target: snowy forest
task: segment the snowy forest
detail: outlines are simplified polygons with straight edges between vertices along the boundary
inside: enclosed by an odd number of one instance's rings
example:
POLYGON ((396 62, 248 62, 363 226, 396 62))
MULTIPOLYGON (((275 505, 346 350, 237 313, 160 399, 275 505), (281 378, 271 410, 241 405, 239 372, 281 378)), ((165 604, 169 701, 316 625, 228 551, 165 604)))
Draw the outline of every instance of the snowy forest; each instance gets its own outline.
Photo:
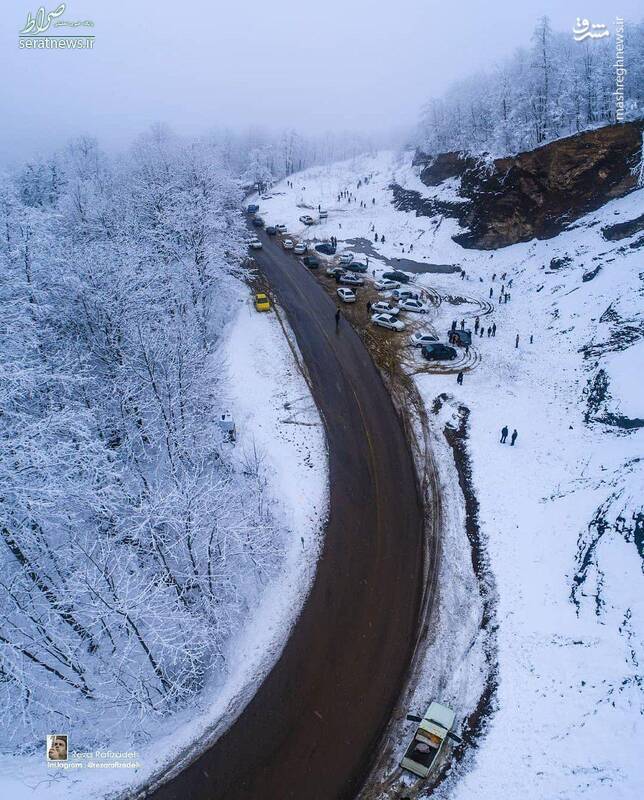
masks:
POLYGON ((238 275, 244 244, 240 181, 227 170, 220 148, 205 143, 184 143, 159 126, 140 138, 126 155, 108 158, 91 138, 77 139, 58 155, 33 162, 0 182, 0 300, 3 309, 0 366, 1 459, 0 626, 1 665, 0 704, 7 750, 27 749, 46 730, 66 730, 72 719, 76 743, 90 745, 98 736, 141 733, 153 719, 186 705, 211 677, 225 672, 226 642, 281 562, 280 537, 263 496, 261 466, 254 459, 235 467, 213 421, 218 405, 218 337, 240 294, 238 275))
MULTIPOLYGON (((616 54, 614 37, 576 42, 571 31, 555 32, 546 16, 536 24, 529 47, 520 48, 512 56, 487 72, 482 72, 451 85, 443 96, 431 99, 423 109, 416 144, 427 154, 460 150, 475 153, 487 152, 496 157, 528 150, 557 138, 571 135, 586 129, 615 123, 616 54)), ((624 33, 624 51, 627 55, 626 93, 628 100, 625 110, 625 120, 641 117, 644 112, 644 21, 634 25, 626 21, 624 33)))

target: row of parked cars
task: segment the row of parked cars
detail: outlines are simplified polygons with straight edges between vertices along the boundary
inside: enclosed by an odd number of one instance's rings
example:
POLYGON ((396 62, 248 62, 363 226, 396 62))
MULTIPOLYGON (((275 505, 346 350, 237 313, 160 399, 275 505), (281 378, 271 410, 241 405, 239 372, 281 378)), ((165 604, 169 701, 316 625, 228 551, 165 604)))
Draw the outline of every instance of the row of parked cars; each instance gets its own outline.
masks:
MULTIPOLYGON (((401 311, 423 315, 430 311, 430 307, 424 303, 414 289, 405 285, 409 282, 409 276, 403 272, 394 270, 383 274, 373 285, 380 292, 391 292, 390 296, 395 302, 395 306, 383 300, 375 303, 371 306, 371 320, 374 325, 400 333, 406 329, 406 324, 399 316, 401 311)), ((330 265, 326 270, 326 275, 335 279, 339 285, 336 291, 339 299, 344 303, 355 303, 357 299, 356 289, 364 285, 365 281, 364 275, 368 269, 367 264, 357 259, 352 252, 340 253, 337 265, 330 265)), ((431 333, 426 331, 413 333, 408 341, 411 346, 421 348, 423 356, 429 360, 453 360, 458 355, 455 349, 438 341, 438 337, 431 333)), ((283 238, 282 243, 285 250, 292 250, 295 254, 302 255, 301 264, 310 269, 317 269, 320 261, 313 255, 308 255, 308 246, 303 242, 295 243, 291 238, 283 238)), ((335 246, 330 242, 323 242, 315 246, 316 250, 326 255, 335 255, 335 246)), ((288 233, 285 225, 266 226, 266 233, 271 235, 288 233)), ((312 224, 316 221, 308 215, 303 215, 299 220, 304 224, 312 224)), ((255 237, 250 243, 251 248, 261 249, 263 243, 255 237)), ((258 227, 264 227, 264 221, 255 215, 252 223, 258 227)))

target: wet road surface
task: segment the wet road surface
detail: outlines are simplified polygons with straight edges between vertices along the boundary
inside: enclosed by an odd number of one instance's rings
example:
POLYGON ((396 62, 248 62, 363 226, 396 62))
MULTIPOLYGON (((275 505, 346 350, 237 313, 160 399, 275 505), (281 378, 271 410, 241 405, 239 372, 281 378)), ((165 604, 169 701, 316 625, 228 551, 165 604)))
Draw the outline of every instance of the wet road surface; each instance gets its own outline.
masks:
POLYGON ((335 332, 335 303, 305 267, 262 232, 263 250, 253 254, 289 320, 309 372, 313 394, 324 421, 329 446, 330 508, 325 542, 312 590, 278 662, 233 726, 191 766, 151 795, 157 800, 348 800, 356 795, 366 777, 382 733, 401 690, 416 637, 422 585, 423 515, 409 448, 389 395, 360 339, 344 318, 335 332))

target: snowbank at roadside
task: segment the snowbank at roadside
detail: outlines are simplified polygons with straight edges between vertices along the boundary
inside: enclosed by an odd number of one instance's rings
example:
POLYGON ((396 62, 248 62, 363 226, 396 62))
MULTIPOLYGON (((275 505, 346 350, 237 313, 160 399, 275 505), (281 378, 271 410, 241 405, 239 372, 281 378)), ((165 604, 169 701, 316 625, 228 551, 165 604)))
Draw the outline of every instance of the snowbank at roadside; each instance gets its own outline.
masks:
MULTIPOLYGON (((444 543, 442 580, 453 579, 441 596, 444 614, 434 635, 431 631, 423 673, 413 699, 415 713, 435 698, 453 705, 460 720, 469 716, 492 669, 498 684, 483 734, 433 796, 466 800, 502 791, 529 799, 587 797, 634 798, 644 793, 644 773, 640 744, 644 737, 642 664, 644 660, 642 460, 644 403, 641 378, 644 325, 641 302, 642 234, 614 242, 603 240, 603 226, 636 218, 644 206, 644 189, 610 202, 553 239, 519 244, 496 251, 465 250, 450 238, 461 230, 453 218, 416 216, 393 208, 391 182, 447 200, 458 199, 453 180, 435 189, 423 188, 410 164, 411 154, 381 153, 299 173, 260 200, 260 212, 268 224, 284 223, 297 238, 321 240, 336 235, 339 246, 370 254, 369 272, 376 275, 410 257, 418 264, 413 284, 430 291, 436 302, 424 324, 444 341, 453 320, 474 330, 477 315, 485 332, 443 372, 430 368, 418 352, 408 359, 436 432, 459 425, 458 406, 469 408, 466 444, 471 463, 471 481, 478 503, 478 531, 496 589, 493 593, 496 663, 482 663, 483 642, 475 633, 482 606, 471 585, 471 557, 463 534, 464 512, 451 504, 463 504, 450 451, 438 438, 434 444, 447 504, 451 506, 444 543), (297 220, 308 208, 314 217, 319 204, 329 217, 308 229, 297 220), (423 265, 455 264, 466 274, 421 273, 423 265), (519 432, 515 446, 499 443, 502 426, 519 432), (434 415, 435 399, 447 394, 442 410, 434 415), (458 370, 465 372, 462 386, 455 383, 458 370), (494 322, 497 335, 487 334, 494 322)), ((414 726, 404 723, 389 768, 393 769, 414 726)), ((383 787, 381 797, 395 796, 383 787)))
MULTIPOLYGON (((15 758, 0 767, 0 794, 13 800, 85 800, 89 797, 132 798, 139 788, 172 765, 175 770, 222 735, 240 714, 279 657, 311 586, 322 544, 328 504, 328 478, 326 441, 321 419, 292 350, 296 345, 286 322, 282 329, 274 312, 260 314, 256 312, 247 293, 226 330, 217 358, 218 369, 224 364, 226 374, 222 384, 226 406, 235 416, 237 443, 230 447, 233 460, 261 470, 274 517, 283 525, 288 543, 282 568, 276 580, 268 585, 242 631, 229 644, 227 655, 228 672, 224 680, 204 687, 197 702, 149 731, 150 740, 147 746, 134 748, 131 742, 105 742, 105 748, 117 753, 136 750, 134 757, 70 759, 64 767, 47 768, 44 735, 42 753, 35 757, 15 758), (90 763, 115 761, 139 764, 137 768, 106 768, 86 766, 90 763)), ((70 751, 74 749, 74 730, 67 732, 70 751)))

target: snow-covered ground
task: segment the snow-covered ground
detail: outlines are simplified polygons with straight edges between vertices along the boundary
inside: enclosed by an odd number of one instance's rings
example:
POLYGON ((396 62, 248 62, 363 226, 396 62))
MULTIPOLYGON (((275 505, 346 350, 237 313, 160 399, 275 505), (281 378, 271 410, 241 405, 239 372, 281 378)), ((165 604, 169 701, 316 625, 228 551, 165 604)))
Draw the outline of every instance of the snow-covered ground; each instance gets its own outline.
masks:
MULTIPOLYGON (((279 578, 267 586, 258 607, 249 617, 248 623, 228 647, 228 672, 223 681, 203 689, 199 702, 149 732, 151 742, 130 757, 96 757, 69 760, 84 767, 48 768, 44 749, 37 757, 13 758, 0 767, 0 796, 17 800, 86 800, 91 797, 132 797, 136 789, 170 766, 176 768, 220 736, 239 715, 281 653, 311 585, 322 544, 328 504, 328 479, 326 441, 322 424, 306 382, 296 364, 294 338, 286 322, 283 330, 274 313, 256 313, 247 292, 226 331, 216 357, 219 370, 224 363, 228 379, 223 381, 227 407, 235 416, 237 443, 229 446, 234 459, 251 469, 258 468, 266 483, 274 517, 284 525, 289 543, 279 578), (90 760, 94 763, 122 762, 139 764, 138 768, 117 768, 87 767, 90 760)), ((104 749, 119 753, 133 750, 131 742, 105 741, 104 749)), ((70 751, 74 749, 74 730, 68 732, 70 751)))
MULTIPOLYGON (((456 385, 456 373, 417 372, 416 378, 436 434, 461 404, 470 409, 467 444, 479 511, 480 536, 488 557, 495 619, 495 664, 483 664, 471 617, 481 614, 480 598, 448 585, 442 593, 440 637, 448 637, 444 649, 430 645, 412 709, 419 712, 433 698, 452 704, 461 720, 470 714, 490 669, 496 671, 494 709, 476 746, 448 774, 435 796, 470 800, 499 791, 533 800, 560 798, 634 798, 644 796, 644 677, 644 542, 642 448, 643 390, 642 247, 631 247, 638 235, 613 243, 602 238, 601 227, 637 217, 644 208, 644 189, 610 202, 553 239, 519 244, 495 251, 464 250, 450 238, 460 230, 455 219, 418 217, 393 208, 390 182, 447 200, 458 199, 454 180, 433 189, 421 185, 408 154, 383 153, 304 172, 273 188, 270 199, 259 201, 266 223, 284 223, 293 235, 321 240, 335 235, 340 245, 370 254, 369 269, 378 275, 393 258, 411 258, 423 264, 457 264, 467 274, 424 274, 413 276, 418 287, 436 290, 442 299, 427 322, 444 339, 453 319, 473 329, 477 314, 486 332, 458 362, 464 370, 463 385, 456 385), (319 206, 328 210, 328 219, 308 230, 297 217, 319 206), (515 447, 499 441, 503 425, 518 433, 515 447), (431 412, 436 397, 445 392, 449 397, 439 415, 431 412), (502 284, 511 300, 498 303, 502 284), (496 323, 496 336, 488 336, 487 328, 496 323), (352 193, 351 201, 339 196, 345 189, 352 193)), ((436 456, 449 505, 442 574, 469 587, 471 578, 460 497, 450 450, 436 437, 436 456)), ((413 724, 407 723, 399 741, 412 734, 413 724)), ((419 353, 410 369, 424 367, 419 353)))

